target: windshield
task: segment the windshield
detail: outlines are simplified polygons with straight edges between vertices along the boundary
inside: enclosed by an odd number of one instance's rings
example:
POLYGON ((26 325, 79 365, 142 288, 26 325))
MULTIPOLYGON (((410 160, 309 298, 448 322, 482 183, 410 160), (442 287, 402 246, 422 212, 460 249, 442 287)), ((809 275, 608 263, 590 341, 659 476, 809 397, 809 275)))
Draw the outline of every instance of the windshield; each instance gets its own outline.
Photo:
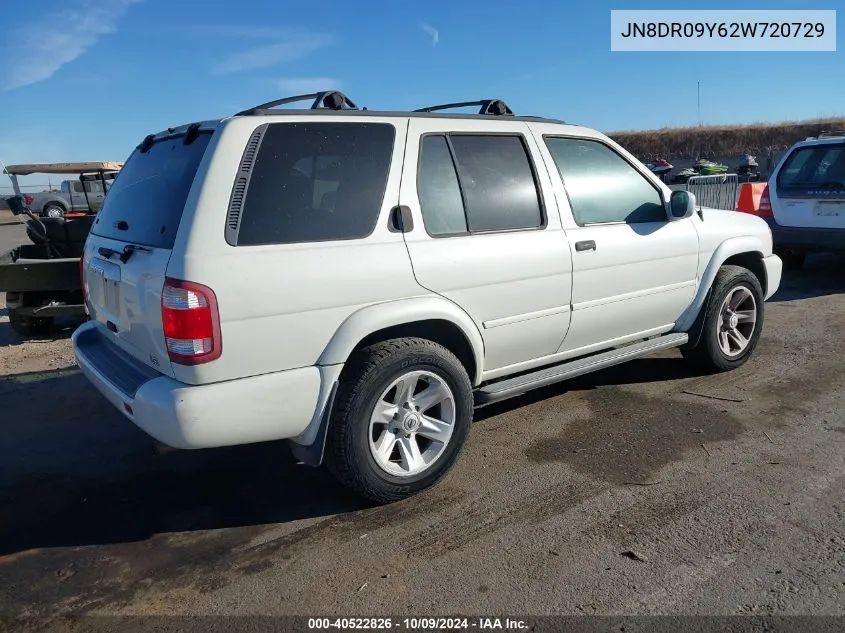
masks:
POLYGON ((172 248, 188 195, 199 165, 212 134, 202 132, 191 144, 185 145, 182 137, 157 142, 145 153, 135 150, 109 189, 102 208, 97 217, 91 233, 104 237, 159 248, 172 248))
POLYGON ((824 188, 836 189, 845 188, 845 143, 835 143, 801 148, 793 152, 785 163, 779 174, 777 183, 779 188, 789 189, 824 188))

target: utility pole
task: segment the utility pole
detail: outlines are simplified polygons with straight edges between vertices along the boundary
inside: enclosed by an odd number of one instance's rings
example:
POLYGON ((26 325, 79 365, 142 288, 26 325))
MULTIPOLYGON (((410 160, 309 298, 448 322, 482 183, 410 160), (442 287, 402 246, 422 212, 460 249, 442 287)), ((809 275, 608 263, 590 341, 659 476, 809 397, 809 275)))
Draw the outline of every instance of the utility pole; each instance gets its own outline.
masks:
MULTIPOLYGON (((701 122, 700 105, 700 79, 697 83, 697 109, 698 127, 700 128, 702 124, 701 122)), ((701 142, 700 133, 696 135, 698 143, 697 156, 697 160, 701 158, 701 148, 700 144, 701 142)))
POLYGON ((700 81, 698 81, 697 84, 697 108, 698 122, 698 126, 701 127, 701 121, 700 98, 700 81))

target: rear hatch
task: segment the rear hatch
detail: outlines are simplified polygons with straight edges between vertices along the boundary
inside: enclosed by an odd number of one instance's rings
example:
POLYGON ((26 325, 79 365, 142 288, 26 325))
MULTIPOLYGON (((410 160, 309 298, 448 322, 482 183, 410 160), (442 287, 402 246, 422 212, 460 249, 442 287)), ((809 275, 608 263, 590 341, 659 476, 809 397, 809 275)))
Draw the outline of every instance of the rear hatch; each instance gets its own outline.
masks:
POLYGON ((89 315, 103 335, 137 359, 164 374, 174 376, 165 343, 161 302, 167 267, 187 200, 199 166, 212 135, 211 130, 193 131, 186 137, 183 128, 141 144, 132 154, 110 188, 86 243, 83 265, 83 276, 89 315))
POLYGON ((845 140, 802 146, 793 149, 782 165, 776 177, 774 197, 770 194, 774 219, 781 226, 826 229, 845 229, 845 140))

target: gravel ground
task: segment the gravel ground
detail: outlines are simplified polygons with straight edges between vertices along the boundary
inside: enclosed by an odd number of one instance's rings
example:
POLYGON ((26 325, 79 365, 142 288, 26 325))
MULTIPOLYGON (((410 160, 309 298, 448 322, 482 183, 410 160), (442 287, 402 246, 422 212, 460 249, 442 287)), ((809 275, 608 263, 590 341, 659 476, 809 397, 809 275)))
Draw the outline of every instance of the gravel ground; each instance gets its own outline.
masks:
MULTIPOLYGON (((69 367, 75 365, 69 339, 75 322, 66 320, 60 323, 58 340, 55 336, 47 338, 23 341, 9 328, 7 311, 5 307, 5 293, 0 292, 0 385, 4 376, 34 372, 40 372, 69 367)), ((0 211, 0 255, 27 241, 25 229, 10 213, 0 211)))
POLYGON ((71 614, 331 614, 342 615, 522 614, 845 615, 845 418, 845 336, 845 277, 840 259, 816 257, 801 274, 788 274, 780 292, 767 306, 765 330, 754 359, 738 371, 718 376, 694 376, 674 350, 479 411, 466 451, 454 472, 438 487, 407 501, 376 509, 351 496, 322 471, 296 465, 282 443, 188 452, 163 450, 111 408, 74 368, 68 339, 21 342, 0 319, 0 457, 0 615, 48 617, 71 614))

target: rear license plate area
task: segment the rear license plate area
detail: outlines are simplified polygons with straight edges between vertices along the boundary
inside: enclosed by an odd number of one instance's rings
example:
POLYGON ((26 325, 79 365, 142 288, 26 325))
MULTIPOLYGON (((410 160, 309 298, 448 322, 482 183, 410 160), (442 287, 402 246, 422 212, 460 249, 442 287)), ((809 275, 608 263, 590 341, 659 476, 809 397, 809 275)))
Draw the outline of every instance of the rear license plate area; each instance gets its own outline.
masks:
POLYGON ((88 285, 89 301, 98 312, 102 311, 104 316, 114 321, 119 316, 120 310, 121 269, 118 265, 98 258, 93 258, 88 265, 88 285))
POLYGON ((841 200, 818 200, 815 205, 814 214, 816 217, 835 218, 845 216, 845 201, 841 200))

